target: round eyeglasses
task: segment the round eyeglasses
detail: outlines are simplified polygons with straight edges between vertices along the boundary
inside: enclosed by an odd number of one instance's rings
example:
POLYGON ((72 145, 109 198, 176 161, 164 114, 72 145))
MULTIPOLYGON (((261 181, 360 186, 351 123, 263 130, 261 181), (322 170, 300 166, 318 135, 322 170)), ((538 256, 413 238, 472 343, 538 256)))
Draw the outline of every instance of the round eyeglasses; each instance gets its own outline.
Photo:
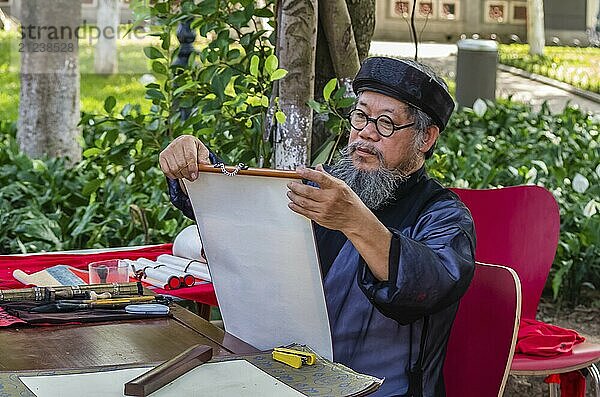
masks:
POLYGON ((366 113, 359 109, 355 109, 350 112, 348 119, 353 128, 359 131, 363 130, 367 126, 369 122, 373 122, 379 135, 383 137, 389 137, 396 131, 410 127, 416 124, 412 122, 402 125, 396 125, 388 115, 381 115, 376 118, 369 117, 366 113))

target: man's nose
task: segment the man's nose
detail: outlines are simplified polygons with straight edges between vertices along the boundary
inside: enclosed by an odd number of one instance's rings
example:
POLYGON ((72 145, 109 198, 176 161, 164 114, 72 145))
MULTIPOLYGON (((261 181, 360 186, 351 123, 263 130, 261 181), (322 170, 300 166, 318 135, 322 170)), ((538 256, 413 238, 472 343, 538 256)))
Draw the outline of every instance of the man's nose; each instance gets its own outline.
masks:
POLYGON ((375 122, 369 120, 366 126, 360 131, 358 135, 363 139, 369 139, 367 140, 377 141, 381 139, 381 137, 377 131, 375 122))

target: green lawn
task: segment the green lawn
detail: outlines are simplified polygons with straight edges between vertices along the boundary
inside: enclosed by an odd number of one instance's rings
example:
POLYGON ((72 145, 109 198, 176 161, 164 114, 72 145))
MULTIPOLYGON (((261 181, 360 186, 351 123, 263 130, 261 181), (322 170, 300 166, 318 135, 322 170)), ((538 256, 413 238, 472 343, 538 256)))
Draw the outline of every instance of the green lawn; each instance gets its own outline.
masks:
MULTIPOLYGON (((128 103, 135 104, 140 104, 143 110, 148 110, 151 105, 150 101, 144 99, 145 89, 139 78, 149 70, 148 61, 143 52, 143 48, 149 45, 149 41, 136 41, 124 39, 119 41, 118 47, 119 59, 119 75, 105 76, 93 74, 94 55, 93 45, 86 41, 81 41, 79 54, 81 75, 81 86, 80 90, 81 104, 81 110, 88 112, 102 112, 105 98, 111 95, 117 99, 117 110, 128 103)), ((19 79, 19 56, 16 37, 0 31, 0 120, 17 120, 20 84, 19 79)))
POLYGON ((512 66, 568 83, 588 91, 600 92, 600 48, 590 47, 586 48, 546 46, 544 50, 544 56, 529 56, 529 45, 523 44, 511 44, 509 45, 501 45, 499 50, 500 62, 512 66))

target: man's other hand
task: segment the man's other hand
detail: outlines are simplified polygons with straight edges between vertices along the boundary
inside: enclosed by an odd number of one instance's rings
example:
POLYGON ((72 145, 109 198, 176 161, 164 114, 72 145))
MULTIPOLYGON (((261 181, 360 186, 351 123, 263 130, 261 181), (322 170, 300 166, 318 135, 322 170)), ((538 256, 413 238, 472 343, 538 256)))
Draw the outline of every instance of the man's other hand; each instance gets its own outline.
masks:
POLYGON ((182 135, 173 140, 159 155, 160 168, 166 176, 172 179, 180 179, 184 178, 193 181, 197 179, 198 175, 198 164, 210 164, 209 156, 209 152, 205 145, 196 137, 189 135, 182 135))
POLYGON ((297 168, 297 173, 305 179, 317 183, 319 187, 308 186, 298 182, 291 182, 287 185, 290 190, 287 195, 290 200, 288 207, 293 211, 306 217, 327 228, 341 231, 345 233, 358 227, 357 220, 361 219, 360 215, 369 210, 351 188, 343 181, 328 174, 320 164, 315 170, 308 168, 297 168))

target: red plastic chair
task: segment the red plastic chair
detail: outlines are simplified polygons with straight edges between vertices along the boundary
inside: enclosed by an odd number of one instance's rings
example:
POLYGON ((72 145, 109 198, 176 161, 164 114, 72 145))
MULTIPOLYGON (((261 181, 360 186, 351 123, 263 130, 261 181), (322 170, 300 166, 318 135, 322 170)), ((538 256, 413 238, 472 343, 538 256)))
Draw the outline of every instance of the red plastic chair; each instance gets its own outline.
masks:
POLYGON ((508 375, 515 347, 521 306, 521 298, 520 283, 516 272, 508 267, 477 263, 473 280, 466 294, 462 297, 449 339, 444 367, 444 375, 447 397, 461 397, 502 396, 508 375))
MULTIPOLYGON (((477 240, 476 261, 506 265, 514 269, 519 276, 522 287, 522 318, 535 319, 540 298, 554 258, 558 242, 560 218, 558 205, 550 192, 540 186, 517 186, 495 189, 475 190, 453 188, 453 192, 457 193, 470 210, 474 218, 477 240)), ((591 378, 595 384, 596 396, 600 396, 600 372, 594 363, 600 360, 600 345, 586 342, 574 346, 573 354, 565 354, 548 358, 514 354, 510 373, 517 375, 546 375, 563 373, 588 367, 591 378)), ((552 395, 558 390, 555 384, 550 390, 552 395)))

